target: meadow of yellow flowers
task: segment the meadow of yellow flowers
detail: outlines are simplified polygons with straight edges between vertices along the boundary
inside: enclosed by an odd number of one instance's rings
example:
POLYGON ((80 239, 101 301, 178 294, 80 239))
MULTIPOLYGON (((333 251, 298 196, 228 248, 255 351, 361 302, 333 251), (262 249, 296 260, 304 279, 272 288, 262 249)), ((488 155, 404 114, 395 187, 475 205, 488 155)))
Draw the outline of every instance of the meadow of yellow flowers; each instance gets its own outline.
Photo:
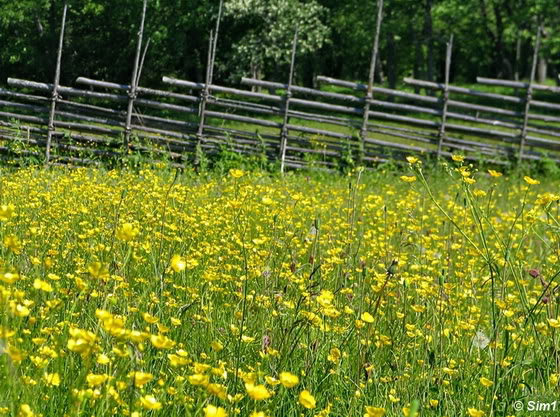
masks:
POLYGON ((278 177, 232 169, 227 176, 198 176, 147 167, 139 171, 52 168, 5 170, 0 173, 0 416, 202 416, 206 417, 393 416, 467 416, 514 415, 513 402, 524 398, 555 399, 560 375, 559 317, 560 233, 558 184, 473 168, 459 156, 427 174, 418 158, 410 157, 402 172, 356 171, 334 178, 294 174, 278 177))

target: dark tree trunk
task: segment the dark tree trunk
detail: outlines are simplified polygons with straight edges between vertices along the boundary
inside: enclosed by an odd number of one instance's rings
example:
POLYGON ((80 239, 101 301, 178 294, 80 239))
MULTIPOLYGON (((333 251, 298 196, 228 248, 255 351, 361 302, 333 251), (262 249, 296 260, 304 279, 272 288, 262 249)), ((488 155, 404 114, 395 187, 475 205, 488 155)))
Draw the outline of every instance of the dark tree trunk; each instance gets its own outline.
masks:
POLYGON ((396 46, 393 33, 387 33, 387 44, 388 48, 387 59, 388 84, 390 89, 396 89, 396 86, 398 74, 398 68, 397 57, 395 52, 396 46))
POLYGON ((546 58, 542 57, 539 57, 538 62, 538 68, 537 77, 538 83, 544 84, 546 82, 547 76, 547 67, 548 67, 546 58))
POLYGON ((520 69, 521 49, 521 37, 519 34, 516 41, 515 68, 514 77, 515 81, 519 81, 520 77, 520 69))
POLYGON ((428 81, 434 81, 434 53, 433 32, 432 9, 433 4, 433 0, 425 0, 424 7, 424 38, 426 43, 427 49, 427 70, 426 75, 428 81))
POLYGON ((504 77, 508 79, 512 79, 512 67, 510 61, 506 58, 505 47, 503 38, 504 32, 504 26, 501 5, 494 3, 494 12, 496 23, 495 52, 495 63, 497 71, 498 77, 500 78, 504 77))
POLYGON ((378 74, 378 79, 380 84, 384 84, 385 82, 385 74, 384 69, 382 64, 381 59, 377 59, 376 66, 376 74, 378 74))
MULTIPOLYGON (((479 4, 482 21, 483 26, 486 34, 490 42, 491 47, 494 47, 496 44, 496 36, 490 27, 489 22, 487 9, 485 0, 479 0, 479 4)), ((492 51, 493 71, 494 74, 497 75, 498 66, 496 64, 496 50, 492 51)))
MULTIPOLYGON (((414 52, 415 56, 414 58, 413 73, 413 77, 417 79, 423 79, 422 66, 423 57, 422 48, 421 42, 418 36, 414 36, 414 25, 410 25, 412 33, 412 37, 414 40, 414 52)), ((420 90, 419 86, 414 86, 414 92, 419 95, 420 90)))

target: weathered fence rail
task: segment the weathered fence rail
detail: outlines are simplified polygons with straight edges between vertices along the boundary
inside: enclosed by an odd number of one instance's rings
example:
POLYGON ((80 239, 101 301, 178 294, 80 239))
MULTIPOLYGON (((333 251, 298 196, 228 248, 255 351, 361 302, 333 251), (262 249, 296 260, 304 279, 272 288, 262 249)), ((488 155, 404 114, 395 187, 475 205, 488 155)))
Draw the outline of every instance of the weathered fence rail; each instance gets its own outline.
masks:
MULTIPOLYGON (((405 78, 407 85, 437 91, 437 97, 372 86, 368 101, 368 85, 319 76, 317 81, 322 84, 344 88, 346 92, 334 92, 269 81, 244 78, 240 81, 247 89, 235 88, 164 77, 162 82, 178 92, 137 86, 133 109, 128 126, 129 85, 78 77, 75 83, 88 89, 57 85, 56 107, 51 127, 51 108, 54 84, 8 78, 9 89, 0 89, 0 137, 5 143, 0 152, 16 154, 18 142, 40 159, 78 163, 99 163, 102 158, 116 158, 123 153, 148 153, 154 158, 165 156, 178 164, 192 163, 197 146, 204 152, 218 152, 223 146, 237 152, 265 155, 287 167, 302 167, 310 165, 333 168, 342 160, 363 163, 399 158, 411 152, 444 156, 457 151, 465 153, 470 159, 483 159, 499 163, 512 163, 517 158, 533 160, 545 157, 560 162, 560 117, 555 114, 560 104, 531 98, 527 107, 527 99, 519 96, 519 91, 528 89, 529 84, 480 79, 481 83, 511 87, 518 95, 495 94, 451 85, 405 78), (499 104, 478 104, 467 101, 468 97, 499 104), (275 93, 255 92, 254 88, 267 89, 275 93), (52 155, 47 155, 49 132, 52 155), (199 114, 204 101, 204 118, 199 114), (367 111, 367 124, 362 122, 367 111)), ((555 88, 533 88, 534 93, 558 94, 555 88)))

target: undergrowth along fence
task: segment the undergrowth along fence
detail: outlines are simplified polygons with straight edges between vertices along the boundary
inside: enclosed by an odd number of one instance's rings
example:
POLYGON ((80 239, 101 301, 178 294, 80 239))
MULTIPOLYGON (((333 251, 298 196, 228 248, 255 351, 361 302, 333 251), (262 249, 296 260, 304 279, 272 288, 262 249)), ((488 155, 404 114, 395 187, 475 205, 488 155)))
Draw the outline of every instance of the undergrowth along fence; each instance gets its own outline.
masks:
POLYGON ((146 50, 142 51, 142 37, 145 14, 144 9, 130 85, 78 77, 75 86, 59 86, 59 79, 65 20, 64 12, 55 80, 52 84, 9 78, 7 88, 0 88, 0 157, 10 163, 20 163, 21 159, 56 164, 95 165, 126 158, 168 162, 179 167, 189 164, 201 164, 206 156, 226 151, 278 162, 280 169, 309 167, 329 169, 401 159, 410 154, 430 155, 436 158, 458 152, 473 160, 483 160, 498 164, 510 164, 522 161, 547 159, 560 163, 560 88, 535 84, 534 78, 539 46, 540 30, 535 49, 531 77, 528 83, 479 78, 478 84, 511 89, 511 94, 501 94, 449 84, 449 73, 452 51, 452 40, 448 43, 444 83, 404 78, 408 91, 373 86, 383 5, 380 1, 368 84, 317 76, 318 89, 293 84, 297 39, 295 34, 289 75, 286 83, 244 78, 238 88, 219 85, 212 82, 218 26, 210 41, 206 79, 203 83, 169 77, 161 78, 167 89, 156 89, 139 86, 139 81, 146 50))

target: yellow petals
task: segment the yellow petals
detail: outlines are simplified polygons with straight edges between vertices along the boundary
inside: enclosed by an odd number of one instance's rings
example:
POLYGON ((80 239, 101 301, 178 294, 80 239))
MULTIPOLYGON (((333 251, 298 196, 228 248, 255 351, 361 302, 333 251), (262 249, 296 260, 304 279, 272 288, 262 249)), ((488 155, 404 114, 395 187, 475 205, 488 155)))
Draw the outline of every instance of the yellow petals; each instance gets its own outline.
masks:
POLYGON ((477 408, 468 408, 468 410, 467 410, 470 417, 484 417, 485 413, 484 411, 476 409, 477 408))
POLYGON ((28 404, 22 404, 19 409, 18 416, 19 417, 35 417, 36 415, 28 404))
POLYGON ((61 381, 60 376, 58 373, 45 373, 43 377, 43 378, 45 382, 48 386, 59 386, 61 381))
POLYGON ((465 158, 463 158, 465 157, 461 155, 457 155, 455 154, 451 156, 452 160, 456 162, 463 162, 465 158))
POLYGON ((173 271, 176 272, 180 272, 186 269, 187 264, 185 260, 179 255, 174 255, 171 260, 170 266, 173 271))
POLYGON ((299 383, 299 377, 289 372, 281 372, 279 376, 280 381, 283 386, 287 388, 291 388, 295 386, 299 383))
POLYGON ((340 349, 334 347, 332 348, 331 348, 327 357, 327 360, 334 363, 338 363, 339 362, 342 355, 340 349))
POLYGON ((154 324, 158 323, 159 319, 159 318, 156 317, 147 312, 142 315, 142 316, 145 321, 150 324, 154 324))
POLYGON ((540 184, 540 181, 534 179, 528 176, 524 176, 524 181, 529 184, 532 185, 536 185, 540 184))
POLYGON ((154 377, 151 373, 138 372, 134 372, 133 374, 134 384, 137 387, 141 387, 146 384, 150 382, 154 377))
POLYGON ((0 281, 1 281, 7 284, 12 284, 16 282, 20 278, 18 274, 9 272, 4 272, 6 273, 0 273, 0 281))
POLYGON ((108 380, 109 376, 105 374, 91 374, 91 373, 87 375, 86 380, 89 386, 92 387, 98 386, 103 384, 108 380))
POLYGON ((53 287, 47 282, 39 279, 35 279, 33 285, 34 288, 45 292, 51 292, 53 291, 53 287))
POLYGON ((488 169, 488 173, 493 177, 501 177, 503 174, 500 172, 493 170, 490 169, 489 171, 488 169))
POLYGON ((229 173, 233 178, 240 178, 245 174, 244 171, 243 171, 239 169, 231 169, 230 168, 229 173))
POLYGON ((476 197, 482 197, 486 196, 487 193, 483 190, 477 189, 473 191, 473 195, 476 197))
POLYGON ((560 328, 560 320, 558 319, 547 319, 548 322, 551 327, 556 328, 560 328))
POLYGON ((16 254, 20 254, 22 247, 22 245, 18 237, 14 235, 9 235, 4 237, 3 243, 6 248, 7 248, 12 252, 16 254))
POLYGON ((99 354, 97 357, 96 361, 98 364, 105 365, 110 363, 111 361, 109 357, 107 355, 103 354, 99 354))
POLYGON ((305 390, 299 394, 299 403, 304 407, 308 409, 311 409, 316 407, 316 400, 312 394, 309 391, 305 390))
POLYGON ((225 347, 218 341, 212 341, 211 344, 211 348, 216 352, 220 352, 225 347))
POLYGON ((147 396, 140 397, 140 403, 143 408, 150 410, 158 410, 162 408, 162 404, 155 397, 151 395, 145 395, 147 396))
POLYGON ((188 378, 189 383, 193 385, 198 385, 205 386, 209 384, 209 376, 207 375, 202 374, 198 373, 199 374, 190 375, 188 378))
POLYGON ((131 241, 139 234, 140 230, 131 223, 125 223, 117 230, 116 235, 117 239, 124 241, 131 241))
POLYGON ((417 180, 416 176, 401 176, 400 179, 405 182, 410 183, 411 183, 417 180))
POLYGON ((363 322, 370 323, 370 324, 374 322, 374 318, 369 312, 365 312, 361 314, 360 318, 363 322))
POLYGON ((150 341, 154 347, 158 348, 159 349, 170 349, 174 347, 175 346, 175 342, 163 335, 151 335, 150 337, 150 341))
POLYGON ((6 221, 10 219, 14 216, 15 212, 15 207, 12 203, 7 205, 0 205, 0 221, 6 221))
POLYGON ((248 394, 251 399, 256 400, 265 400, 271 397, 271 394, 269 390, 263 385, 255 385, 251 383, 245 383, 245 387, 248 394))
POLYGON ((88 266, 88 271, 90 275, 94 278, 99 279, 105 279, 109 278, 109 271, 107 266, 100 262, 94 262, 88 266))
POLYGON ((210 404, 204 408, 204 417, 227 417, 227 413, 225 409, 221 407, 217 407, 213 405, 210 404))
POLYGON ((371 406, 366 406, 365 408, 366 414, 364 414, 364 417, 381 417, 385 416, 386 412, 384 408, 371 406))
POLYGON ((481 377, 479 380, 481 384, 485 387, 489 387, 493 385, 493 381, 490 380, 484 377, 481 377))

